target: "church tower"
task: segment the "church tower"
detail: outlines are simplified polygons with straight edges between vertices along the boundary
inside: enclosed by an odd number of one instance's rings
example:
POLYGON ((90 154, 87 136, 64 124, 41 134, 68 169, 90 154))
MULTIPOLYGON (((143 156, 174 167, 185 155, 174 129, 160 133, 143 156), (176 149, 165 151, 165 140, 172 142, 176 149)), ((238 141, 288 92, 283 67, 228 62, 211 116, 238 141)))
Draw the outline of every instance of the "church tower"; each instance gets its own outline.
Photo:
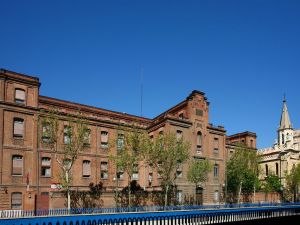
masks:
POLYGON ((294 141, 293 140, 293 133, 294 131, 291 124, 288 112, 286 101, 286 100, 284 97, 283 103, 283 107, 280 121, 280 125, 278 129, 278 140, 277 144, 279 149, 284 150, 293 148, 294 141))

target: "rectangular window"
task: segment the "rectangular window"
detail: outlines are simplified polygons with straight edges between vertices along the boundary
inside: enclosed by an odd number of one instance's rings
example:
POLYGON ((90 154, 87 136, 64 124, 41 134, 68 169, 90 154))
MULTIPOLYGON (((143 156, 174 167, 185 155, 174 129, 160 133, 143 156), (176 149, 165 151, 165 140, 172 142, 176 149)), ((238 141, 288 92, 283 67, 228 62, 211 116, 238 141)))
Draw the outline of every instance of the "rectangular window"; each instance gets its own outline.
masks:
POLYGON ((178 118, 180 119, 184 119, 184 115, 181 111, 181 113, 179 113, 178 118))
POLYGON ((176 176, 177 178, 181 178, 183 173, 182 170, 182 163, 178 161, 177 164, 176 176))
POLYGON ((162 172, 161 168, 162 162, 158 162, 157 167, 158 167, 157 170, 157 176, 160 180, 162 177, 162 172))
POLYGON ((101 175, 101 179, 108 179, 108 162, 102 162, 100 163, 101 175))
POLYGON ((214 176, 216 179, 219 175, 219 166, 220 165, 216 164, 214 166, 214 176))
POLYGON ((106 131, 101 131, 101 147, 104 148, 108 148, 108 132, 106 131))
POLYGON ((134 180, 138 180, 139 176, 138 170, 138 166, 139 165, 135 164, 133 170, 132 179, 134 180))
POLYGON ((90 177, 91 175, 91 162, 88 160, 83 160, 83 169, 82 176, 85 177, 90 177))
POLYGON ((45 143, 49 143, 50 137, 50 124, 48 123, 43 123, 42 126, 42 141, 45 143))
POLYGON ((176 137, 177 141, 180 141, 182 138, 183 137, 182 132, 181 130, 177 130, 176 133, 176 137))
POLYGON ((124 172, 122 171, 118 171, 117 174, 117 179, 118 179, 122 180, 124 177, 124 172))
POLYGON ((124 147, 124 135, 122 134, 118 134, 117 145, 117 149, 120 150, 124 147))
POLYGON ((13 136, 13 137, 18 138, 23 138, 24 136, 24 119, 20 118, 14 118, 13 136))
POLYGON ((70 169, 72 164, 72 161, 69 159, 64 159, 63 161, 63 165, 66 169, 70 169))
POLYGON ((13 192, 11 195, 11 208, 14 209, 22 209, 22 193, 20 192, 13 192))
POLYGON ((46 177, 51 177, 51 158, 47 157, 42 157, 41 162, 41 176, 46 177))
POLYGON ((89 147, 90 146, 91 138, 91 130, 90 129, 86 129, 84 134, 83 141, 85 147, 89 147))
POLYGON ((151 186, 152 186, 153 177, 153 173, 151 172, 149 172, 148 179, 148 185, 151 186))
POLYGON ((70 144, 71 140, 71 127, 67 125, 65 125, 64 128, 64 144, 70 144))
POLYGON ((219 153, 219 140, 216 136, 214 139, 214 153, 217 154, 219 153))
POLYGON ((23 156, 19 155, 13 155, 12 158, 12 175, 23 175, 23 156))
POLYGON ((197 141, 196 139, 197 143, 197 153, 200 153, 202 149, 202 134, 199 130, 197 133, 197 141))
POLYGON ((25 91, 21 89, 15 89, 15 103, 21 104, 25 104, 25 91))

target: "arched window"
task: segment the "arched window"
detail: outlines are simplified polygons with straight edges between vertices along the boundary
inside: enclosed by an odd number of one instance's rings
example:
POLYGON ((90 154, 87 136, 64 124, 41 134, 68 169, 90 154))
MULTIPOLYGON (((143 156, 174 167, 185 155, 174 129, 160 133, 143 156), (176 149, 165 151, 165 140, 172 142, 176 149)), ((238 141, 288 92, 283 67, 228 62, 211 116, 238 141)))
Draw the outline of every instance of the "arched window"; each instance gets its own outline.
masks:
POLYGON ((199 130, 197 133, 197 149, 200 149, 201 151, 202 145, 202 134, 199 130))
POLYGON ((219 175, 219 165, 217 164, 214 165, 214 171, 213 169, 214 175, 214 176, 216 179, 219 175))
POLYGON ((279 166, 277 162, 276 164, 276 174, 278 177, 279 173, 279 166))
POLYGON ((267 177, 268 175, 268 165, 266 163, 265 168, 265 173, 267 177))
POLYGON ((282 144, 284 144, 284 134, 282 134, 282 144))

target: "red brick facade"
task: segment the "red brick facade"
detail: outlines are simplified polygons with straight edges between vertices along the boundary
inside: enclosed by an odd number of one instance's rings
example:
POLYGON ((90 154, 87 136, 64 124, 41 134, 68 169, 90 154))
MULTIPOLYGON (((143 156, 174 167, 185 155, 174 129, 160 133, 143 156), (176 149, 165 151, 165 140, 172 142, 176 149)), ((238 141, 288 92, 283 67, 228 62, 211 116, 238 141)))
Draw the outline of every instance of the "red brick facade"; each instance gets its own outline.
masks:
MULTIPOLYGON (((0 209, 17 209, 32 210, 36 208, 63 208, 65 200, 58 191, 53 189, 54 185, 59 182, 59 168, 52 152, 44 146, 41 137, 42 132, 41 125, 42 109, 58 108, 67 114, 79 111, 85 116, 91 131, 91 137, 89 149, 79 156, 73 168, 73 188, 85 189, 91 182, 96 183, 102 181, 107 191, 103 194, 104 207, 115 206, 113 198, 113 191, 116 185, 115 178, 115 168, 109 163, 108 158, 109 153, 115 151, 115 147, 108 149, 101 141, 101 132, 107 132, 109 140, 113 140, 116 136, 118 127, 127 124, 138 124, 151 135, 156 135, 161 131, 182 132, 183 138, 191 143, 190 154, 195 158, 205 158, 209 160, 214 168, 210 174, 207 182, 203 185, 198 193, 205 204, 221 201, 225 183, 225 167, 228 156, 228 149, 232 149, 232 144, 235 140, 233 136, 226 141, 226 130, 221 126, 216 127, 209 123, 209 103, 204 93, 195 90, 183 101, 153 119, 145 118, 55 99, 39 95, 40 82, 38 78, 25 75, 1 69, 0 74, 0 209), (83 160, 89 160, 91 171, 90 176, 83 177, 83 160), (20 90, 21 95, 16 96, 16 90, 20 90), (26 95, 23 101, 22 94, 26 95), (104 168, 108 162, 107 170, 104 168)), ((137 180, 140 185, 148 190, 160 186, 156 171, 145 166, 140 168, 137 180), (149 184, 149 172, 154 179, 149 184)), ((186 176, 189 162, 182 166, 182 177, 176 179, 176 183, 182 199, 186 198, 195 197, 196 189, 194 184, 188 182, 186 176)), ((252 142, 248 136, 244 135, 245 141, 248 145, 255 148, 256 144, 256 136, 250 134, 252 142)), ((122 188, 127 185, 126 175, 118 182, 122 188)), ((60 125, 60 129, 63 129, 64 121, 60 125)), ((59 144, 63 145, 63 136, 59 144)))

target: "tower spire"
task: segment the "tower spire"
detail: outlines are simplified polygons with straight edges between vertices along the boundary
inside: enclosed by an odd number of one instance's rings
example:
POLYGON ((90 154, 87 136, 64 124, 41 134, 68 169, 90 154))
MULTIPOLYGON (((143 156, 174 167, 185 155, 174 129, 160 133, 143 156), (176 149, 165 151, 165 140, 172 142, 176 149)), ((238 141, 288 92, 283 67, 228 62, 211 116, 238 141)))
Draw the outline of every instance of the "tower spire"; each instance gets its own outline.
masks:
POLYGON ((279 129, 281 130, 286 129, 292 129, 292 124, 291 124, 289 116, 287 107, 285 94, 284 93, 283 107, 280 121, 280 125, 279 129))

